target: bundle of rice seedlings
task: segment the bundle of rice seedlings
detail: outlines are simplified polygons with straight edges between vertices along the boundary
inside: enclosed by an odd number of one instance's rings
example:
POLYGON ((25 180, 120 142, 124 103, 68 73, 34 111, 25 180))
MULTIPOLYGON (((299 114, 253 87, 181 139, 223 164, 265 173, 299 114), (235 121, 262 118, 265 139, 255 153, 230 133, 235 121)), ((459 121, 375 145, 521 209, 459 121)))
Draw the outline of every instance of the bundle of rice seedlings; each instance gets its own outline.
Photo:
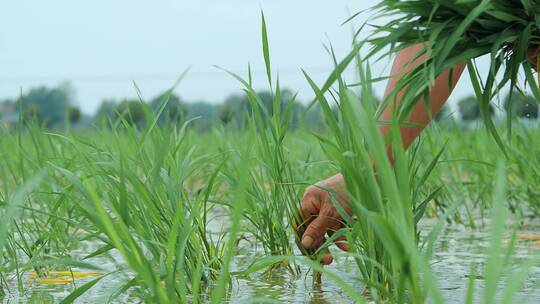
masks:
POLYGON ((531 63, 536 67, 540 60, 536 60, 540 43, 540 0, 382 0, 375 8, 378 17, 391 18, 390 22, 385 21, 385 25, 375 27, 374 36, 369 39, 373 46, 368 57, 379 59, 421 42, 425 47, 417 56, 429 55, 429 59, 404 77, 394 93, 386 101, 387 106, 398 92, 407 87, 402 104, 398 110, 400 121, 406 119, 412 108, 419 98, 425 96, 438 75, 460 63, 466 62, 486 125, 502 148, 502 144, 489 114, 489 103, 504 86, 510 85, 512 89, 517 88, 519 71, 523 67, 524 74, 536 99, 540 101, 540 95, 531 67, 531 63), (489 72, 481 78, 476 67, 475 59, 488 53, 491 59, 489 72))

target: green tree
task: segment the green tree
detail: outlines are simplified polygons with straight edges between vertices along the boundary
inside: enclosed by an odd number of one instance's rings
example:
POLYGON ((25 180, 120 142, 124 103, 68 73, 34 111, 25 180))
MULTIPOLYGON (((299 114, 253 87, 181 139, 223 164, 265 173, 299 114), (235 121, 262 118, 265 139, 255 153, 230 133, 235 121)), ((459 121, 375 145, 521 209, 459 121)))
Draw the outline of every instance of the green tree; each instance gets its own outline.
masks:
POLYGON ((139 101, 135 100, 123 100, 118 106, 116 112, 116 118, 121 118, 125 120, 129 124, 138 128, 142 128, 146 122, 146 115, 144 109, 144 104, 139 101))
POLYGON ((206 131, 210 130, 214 123, 219 119, 221 106, 214 105, 210 103, 202 101, 191 103, 186 104, 187 110, 187 118, 190 119, 197 118, 190 125, 199 131, 206 131))
POLYGON ((42 123, 44 119, 42 118, 43 116, 39 107, 35 105, 26 105, 24 109, 23 116, 24 121, 28 123, 29 122, 33 122, 42 123))
POLYGON ((233 124, 237 127, 243 127, 245 122, 244 121, 244 116, 247 112, 251 116, 251 107, 247 98, 243 95, 234 94, 226 98, 222 111, 225 109, 230 112, 230 117, 233 124))
POLYGON ((293 130, 303 126, 304 124, 305 112, 306 110, 304 106, 299 102, 295 101, 292 105, 292 119, 290 127, 293 130))
POLYGON ((302 125, 308 129, 309 130, 316 131, 320 131, 324 130, 325 127, 322 114, 322 110, 320 106, 317 104, 308 109, 309 110, 304 109, 301 114, 300 117, 302 117, 302 125))
POLYGON ((166 103, 165 107, 158 121, 161 125, 168 123, 176 124, 181 123, 184 119, 186 115, 186 107, 182 101, 178 96, 173 93, 166 92, 161 94, 155 98, 150 102, 150 106, 152 110, 156 113, 160 110, 164 103, 166 103))
POLYGON ((218 116, 219 116, 219 119, 223 125, 227 125, 233 120, 234 116, 233 110, 232 110, 230 105, 228 104, 226 104, 222 106, 218 116))
POLYGON ((24 117, 34 117, 41 123, 48 127, 62 126, 66 117, 66 111, 73 101, 74 97, 74 90, 69 83, 66 83, 54 88, 41 87, 31 89, 27 94, 23 96, 23 104, 24 117))
MULTIPOLYGON (((471 121, 476 120, 481 118, 480 109, 476 97, 472 96, 468 96, 460 100, 458 103, 459 112, 462 120, 467 121, 471 121)), ((489 111, 490 115, 494 115, 494 109, 490 103, 488 112, 489 111)))
POLYGON ((100 106, 96 112, 95 117, 98 122, 99 122, 103 119, 105 119, 114 118, 116 110, 118 106, 118 103, 113 100, 104 100, 100 105, 100 106))
MULTIPOLYGON (((228 123, 231 125, 235 125, 242 128, 245 124, 244 117, 253 115, 253 108, 247 97, 248 96, 235 94, 230 96, 226 99, 221 111, 222 112, 227 111, 222 115, 227 117, 234 124, 228 123)), ((269 115, 273 115, 274 111, 273 106, 273 96, 271 92, 267 91, 259 91, 258 95, 261 101, 262 107, 267 111, 269 115)), ((284 111, 288 102, 290 102, 293 98, 293 93, 287 89, 283 89, 281 92, 280 106, 282 111, 284 111)), ((293 104, 293 120, 291 123, 291 128, 298 126, 299 117, 301 117, 300 112, 303 111, 303 106, 299 103, 295 101, 298 104, 293 104)), ((263 123, 266 123, 266 117, 263 117, 263 123)), ((218 116, 222 116, 221 112, 218 116)))
POLYGON ((70 124, 74 124, 78 123, 81 119, 81 112, 79 108, 74 106, 69 106, 67 110, 68 122, 69 120, 70 124))
POLYGON ((513 91, 512 94, 508 94, 504 102, 504 107, 505 111, 514 117, 529 119, 537 119, 539 112, 539 108, 537 100, 533 96, 529 95, 525 95, 518 91, 513 91))

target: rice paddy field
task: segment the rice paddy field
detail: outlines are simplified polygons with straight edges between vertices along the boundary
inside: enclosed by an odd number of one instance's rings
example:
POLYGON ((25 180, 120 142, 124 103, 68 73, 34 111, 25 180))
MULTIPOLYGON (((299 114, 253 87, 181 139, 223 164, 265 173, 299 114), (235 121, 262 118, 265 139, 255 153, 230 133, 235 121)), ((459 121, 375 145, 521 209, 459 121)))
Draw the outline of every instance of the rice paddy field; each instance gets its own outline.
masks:
POLYGON ((1 137, 1 281, 3 301, 7 303, 105 303, 198 303, 219 302, 272 303, 435 302, 534 303, 540 299, 538 288, 540 240, 538 214, 540 210, 540 130, 516 124, 507 161, 485 129, 462 129, 456 125, 432 126, 408 153, 402 152, 402 172, 382 163, 378 182, 368 189, 360 179, 355 184, 360 195, 379 196, 381 206, 364 204, 364 197, 358 200, 358 215, 340 232, 349 238, 351 249, 348 253, 335 252, 334 266, 323 268, 316 262, 317 254, 305 258, 296 247, 291 222, 304 188, 322 178, 347 169, 362 170, 361 155, 368 153, 364 145, 347 147, 359 155, 349 156, 339 144, 356 145, 358 141, 346 141, 346 118, 341 116, 336 136, 305 131, 287 132, 286 122, 276 120, 258 128, 255 123, 243 131, 214 130, 203 135, 185 128, 162 128, 156 125, 140 130, 120 125, 82 134, 49 131, 30 124, 24 132, 3 133, 1 137), (396 191, 394 198, 387 197, 386 191, 396 191), (402 201, 396 211, 393 199, 402 201))
MULTIPOLYGON (((451 122, 431 125, 406 152, 398 132, 402 122, 398 117, 389 123, 391 131, 384 139, 378 129, 381 106, 375 103, 369 64, 358 58, 359 45, 343 60, 320 88, 306 73, 326 126, 322 132, 291 128, 294 99, 282 99, 279 80, 272 72, 266 29, 263 18, 263 53, 273 102, 269 112, 253 87, 250 73, 244 78, 231 73, 242 84, 252 109, 243 128, 217 127, 206 133, 195 132, 188 121, 181 125, 162 125, 157 122, 167 103, 167 96, 158 112, 145 107, 146 125, 133 127, 125 115, 90 131, 53 131, 21 118, 18 129, 0 131, 0 296, 4 303, 536 303, 540 302, 540 220, 540 130, 537 126, 489 122, 471 130, 451 122), (301 227, 297 210, 304 191, 315 182, 339 172, 344 176, 350 214, 337 203, 340 193, 324 188, 343 219, 343 227, 329 235, 320 250, 298 249, 299 237, 295 229, 301 227), (360 84, 348 85, 340 73, 355 60, 360 84), (349 252, 340 252, 332 246, 335 240, 346 238, 349 252), (323 267, 319 260, 330 251, 334 255, 334 264, 323 267), (392 144, 393 164, 386 155, 387 145, 392 144)), ((491 87, 478 90, 479 103, 491 101, 491 87)))

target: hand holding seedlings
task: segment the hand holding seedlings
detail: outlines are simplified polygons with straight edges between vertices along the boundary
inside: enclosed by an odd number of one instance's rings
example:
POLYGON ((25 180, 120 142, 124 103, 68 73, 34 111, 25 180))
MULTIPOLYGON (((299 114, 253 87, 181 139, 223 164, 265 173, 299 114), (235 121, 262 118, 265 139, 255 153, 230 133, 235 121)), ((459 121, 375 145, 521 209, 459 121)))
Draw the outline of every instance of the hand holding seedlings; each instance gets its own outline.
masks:
MULTIPOLYGON (((314 254, 313 250, 318 248, 324 243, 325 235, 331 236, 333 233, 343 227, 343 221, 337 209, 332 203, 332 199, 335 199, 348 214, 351 214, 351 210, 346 202, 347 197, 345 193, 345 183, 341 174, 338 174, 309 187, 305 191, 300 207, 299 212, 302 222, 295 227, 300 240, 298 245, 301 250, 308 249, 305 253, 314 254)), ((343 238, 338 238, 335 242, 336 246, 344 251, 348 251, 348 245, 343 238)), ((322 265, 328 265, 332 263, 333 259, 330 253, 326 253, 321 259, 322 265)))

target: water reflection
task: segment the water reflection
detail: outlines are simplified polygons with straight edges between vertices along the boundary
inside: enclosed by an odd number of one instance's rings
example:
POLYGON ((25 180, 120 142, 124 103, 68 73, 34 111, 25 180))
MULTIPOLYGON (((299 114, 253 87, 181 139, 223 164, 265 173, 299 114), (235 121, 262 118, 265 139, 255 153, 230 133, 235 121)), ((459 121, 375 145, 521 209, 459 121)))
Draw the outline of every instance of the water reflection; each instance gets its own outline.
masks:
POLYGON ((55 298, 49 291, 45 290, 35 290, 31 292, 30 291, 30 295, 28 299, 22 299, 18 302, 20 303, 37 304, 50 304, 57 303, 56 299, 55 298))
POLYGON ((313 289, 311 293, 311 297, 309 301, 310 304, 330 304, 332 303, 328 300, 327 300, 325 296, 325 292, 322 287, 322 282, 317 280, 314 284, 313 289))
MULTIPOLYGON (((229 303, 310 303, 315 304, 350 303, 354 302, 333 282, 323 275, 321 283, 313 282, 313 274, 303 267, 302 274, 294 278, 287 270, 276 270, 270 275, 263 273, 240 278, 233 278, 229 303)), ((460 303, 464 301, 472 263, 476 264, 479 274, 483 269, 486 251, 489 247, 489 232, 487 228, 472 230, 459 225, 452 225, 441 232, 431 264, 434 276, 443 297, 449 303, 460 303)), ((56 285, 40 285, 25 278, 26 290, 25 294, 7 294, 4 303, 57 303, 75 289, 72 284, 56 285)), ((106 303, 109 295, 129 280, 130 276, 122 272, 107 278, 95 286, 78 300, 83 303, 106 303)), ((515 265, 539 250, 539 223, 527 222, 518 235, 515 265)), ((359 272, 353 259, 342 257, 336 251, 336 262, 327 269, 338 275, 346 283, 357 290, 359 294, 363 291, 359 272)), ((247 268, 257 254, 261 255, 260 249, 247 242, 242 242, 231 267, 234 272, 247 268)), ((525 288, 519 295, 519 303, 540 303, 540 293, 537 289, 540 276, 540 268, 536 267, 530 276, 525 288)), ((116 269, 121 266, 121 258, 112 252, 110 256, 103 256, 92 261, 107 269, 116 269)), ((131 289, 112 303, 140 303, 140 293, 131 289)), ((484 283, 482 277, 476 280, 476 300, 480 300, 484 283)), ((434 221, 424 221, 421 226, 424 236, 430 231, 434 221)), ((93 278, 76 279, 76 286, 81 286, 93 278)), ((17 290, 16 280, 9 282, 12 293, 17 290)), ((92 249, 90 245, 80 252, 81 256, 92 249)), ((203 302, 208 302, 208 296, 202 296, 203 302)))

